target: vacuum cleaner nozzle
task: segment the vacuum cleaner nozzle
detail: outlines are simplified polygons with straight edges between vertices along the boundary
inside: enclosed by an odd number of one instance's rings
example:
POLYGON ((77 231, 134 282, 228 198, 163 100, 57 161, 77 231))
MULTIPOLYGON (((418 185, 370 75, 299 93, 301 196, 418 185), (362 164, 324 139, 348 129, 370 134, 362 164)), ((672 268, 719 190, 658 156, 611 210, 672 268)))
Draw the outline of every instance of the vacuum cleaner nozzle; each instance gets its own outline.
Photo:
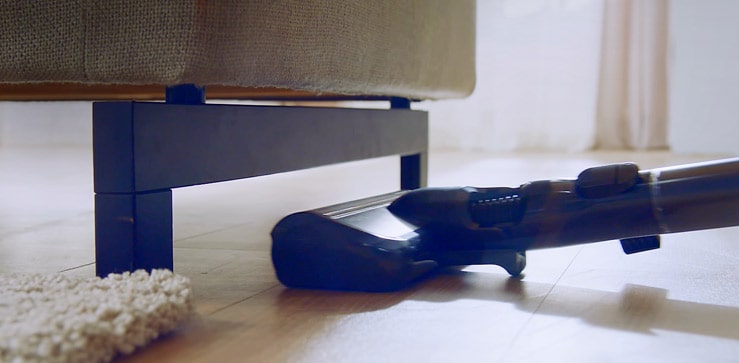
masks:
POLYGON ((278 278, 285 286, 299 288, 368 291, 391 291, 401 289, 435 269, 437 265, 436 261, 419 259, 422 241, 414 227, 396 217, 385 208, 404 192, 397 192, 313 210, 291 214, 280 221, 272 231, 272 260, 278 278))

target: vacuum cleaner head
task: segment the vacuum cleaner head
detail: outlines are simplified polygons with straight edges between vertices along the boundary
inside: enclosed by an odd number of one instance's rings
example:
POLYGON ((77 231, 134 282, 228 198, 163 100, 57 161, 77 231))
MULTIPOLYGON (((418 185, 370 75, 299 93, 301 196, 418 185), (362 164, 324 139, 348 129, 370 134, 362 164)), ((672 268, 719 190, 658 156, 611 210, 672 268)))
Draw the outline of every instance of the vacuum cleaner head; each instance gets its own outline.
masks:
POLYGON ((401 220, 388 211, 386 207, 405 192, 401 191, 304 212, 294 213, 282 219, 272 231, 272 260, 278 279, 288 287, 318 289, 371 291, 390 291, 402 289, 439 266, 436 261, 424 258, 422 242, 416 227, 401 220))
POLYGON ((297 288, 366 291, 378 292, 400 290, 441 267, 477 264, 491 264, 501 266, 513 276, 519 275, 526 265, 525 251, 505 248, 490 248, 486 240, 462 230, 445 231, 432 228, 421 228, 399 217, 392 211, 394 202, 411 192, 401 191, 313 210, 295 213, 283 218, 272 231, 272 260, 278 278, 285 286, 297 288))

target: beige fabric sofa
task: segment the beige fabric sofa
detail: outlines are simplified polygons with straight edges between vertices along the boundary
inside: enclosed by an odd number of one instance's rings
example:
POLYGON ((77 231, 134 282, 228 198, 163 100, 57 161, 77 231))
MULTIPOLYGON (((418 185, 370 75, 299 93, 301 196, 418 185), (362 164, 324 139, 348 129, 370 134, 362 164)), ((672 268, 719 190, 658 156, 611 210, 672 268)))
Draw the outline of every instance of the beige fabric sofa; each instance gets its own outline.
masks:
POLYGON ((85 83, 238 85, 256 87, 272 87, 360 95, 388 95, 419 99, 463 97, 473 91, 475 77, 474 48, 474 2, 467 0, 275 0, 172 1, 161 0, 108 1, 102 0, 51 1, 0 1, 0 82, 81 82, 85 83))
POLYGON ((0 89, 11 89, 20 85, 55 83, 54 92, 75 92, 71 85, 148 85, 167 85, 166 102, 98 102, 93 105, 93 155, 95 186, 96 269, 99 275, 129 270, 173 267, 172 188, 237 179, 371 157, 399 155, 403 190, 425 185, 428 142, 427 113, 410 109, 411 100, 467 97, 473 90, 475 81, 475 4, 473 0, 177 0, 104 0, 36 1, 12 0, 0 2, 0 89), (206 89, 213 85, 239 86, 257 90, 267 87, 306 91, 320 98, 322 94, 390 100, 390 110, 364 109, 277 107, 205 104, 206 89))

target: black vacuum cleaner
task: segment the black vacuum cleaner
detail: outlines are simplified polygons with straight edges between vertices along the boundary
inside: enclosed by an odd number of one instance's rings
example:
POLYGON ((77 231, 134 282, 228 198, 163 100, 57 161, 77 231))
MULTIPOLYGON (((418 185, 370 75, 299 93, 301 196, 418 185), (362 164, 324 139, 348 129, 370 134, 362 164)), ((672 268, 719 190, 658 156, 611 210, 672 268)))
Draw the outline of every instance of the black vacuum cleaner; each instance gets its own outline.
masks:
POLYGON ((501 266, 512 276, 518 276, 526 265, 526 250, 556 247, 619 239, 626 254, 660 248, 660 234, 735 226, 739 225, 739 158, 640 171, 633 163, 607 165, 586 169, 576 179, 532 181, 515 188, 500 187, 492 188, 425 188, 409 191, 402 191, 290 215, 281 220, 272 231, 272 259, 278 278, 284 285, 295 288, 373 291, 391 291, 401 289, 441 267, 461 265, 490 264, 501 266))

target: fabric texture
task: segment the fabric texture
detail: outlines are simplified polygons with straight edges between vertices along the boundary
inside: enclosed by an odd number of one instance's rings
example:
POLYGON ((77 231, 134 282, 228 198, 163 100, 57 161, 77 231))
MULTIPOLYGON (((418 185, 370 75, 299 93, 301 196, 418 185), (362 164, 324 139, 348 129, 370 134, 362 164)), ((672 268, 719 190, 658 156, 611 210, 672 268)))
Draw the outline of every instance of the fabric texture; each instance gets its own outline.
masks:
POLYGON ((333 93, 400 96, 428 99, 463 97, 473 92, 475 77, 475 0, 409 0, 405 1, 381 0, 285 0, 277 1, 257 0, 187 1, 147 0, 123 1, 83 0, 59 2, 12 0, 0 3, 0 25, 5 30, 0 37, 0 82, 25 82, 64 81, 94 83, 235 85, 257 87, 275 87, 333 93))
POLYGON ((116 354, 127 354, 146 344, 161 334, 172 330, 192 313, 193 309, 189 279, 166 270, 154 270, 150 274, 142 270, 132 273, 112 274, 105 278, 72 278, 59 274, 0 274, 0 362, 103 362, 112 360, 116 354))

